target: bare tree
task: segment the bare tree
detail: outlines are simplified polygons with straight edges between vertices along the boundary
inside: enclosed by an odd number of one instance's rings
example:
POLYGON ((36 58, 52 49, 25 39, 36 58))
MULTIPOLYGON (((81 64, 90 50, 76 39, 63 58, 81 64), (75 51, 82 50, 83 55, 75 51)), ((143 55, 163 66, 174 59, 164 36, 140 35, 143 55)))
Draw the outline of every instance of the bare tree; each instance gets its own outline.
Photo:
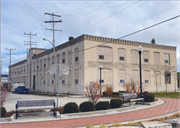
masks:
POLYGON ((99 82, 97 81, 93 82, 90 82, 90 84, 86 86, 85 85, 85 90, 84 94, 88 97, 89 97, 89 100, 95 104, 96 104, 101 96, 100 92, 101 88, 99 82))

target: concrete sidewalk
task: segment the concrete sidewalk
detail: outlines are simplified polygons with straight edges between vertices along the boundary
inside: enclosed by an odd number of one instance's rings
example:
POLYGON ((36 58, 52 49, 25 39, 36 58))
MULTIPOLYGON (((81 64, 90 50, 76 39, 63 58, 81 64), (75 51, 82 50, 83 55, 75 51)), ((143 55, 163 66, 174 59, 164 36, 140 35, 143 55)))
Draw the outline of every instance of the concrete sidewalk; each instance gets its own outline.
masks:
POLYGON ((161 98, 160 99, 160 100, 150 105, 143 105, 137 104, 139 105, 133 105, 132 107, 128 107, 122 108, 120 111, 120 108, 118 109, 105 110, 101 111, 101 113, 96 111, 92 112, 85 113, 65 114, 61 115, 61 121, 60 118, 60 114, 58 118, 54 118, 53 116, 35 117, 21 117, 16 120, 13 119, 11 122, 1 123, 1 128, 8 127, 29 127, 27 128, 36 127, 70 127, 81 126, 85 126, 89 124, 97 125, 100 124, 107 124, 115 122, 126 123, 130 122, 131 121, 140 121, 164 116, 175 113, 176 112, 180 110, 180 100, 175 99, 161 98))

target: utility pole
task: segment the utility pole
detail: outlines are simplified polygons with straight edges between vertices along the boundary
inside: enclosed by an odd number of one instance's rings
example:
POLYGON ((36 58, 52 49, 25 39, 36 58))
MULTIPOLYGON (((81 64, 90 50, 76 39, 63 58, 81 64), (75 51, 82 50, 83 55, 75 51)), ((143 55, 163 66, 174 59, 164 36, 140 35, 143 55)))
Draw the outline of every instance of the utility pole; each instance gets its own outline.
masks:
POLYGON ((10 61, 9 68, 9 78, 8 82, 9 80, 8 85, 8 91, 10 91, 11 85, 10 87, 11 83, 11 51, 16 49, 14 48, 12 48, 10 49, 7 48, 5 49, 10 51, 10 55, 9 53, 10 57, 10 61))
POLYGON ((32 63, 32 56, 31 45, 38 45, 36 43, 38 42, 32 42, 31 39, 32 36, 36 36, 36 34, 31 34, 31 31, 30 34, 23 33, 25 34, 23 35, 29 35, 30 37, 30 41, 25 41, 23 42, 27 42, 29 43, 23 45, 30 45, 29 56, 30 54, 30 78, 29 76, 30 81, 29 84, 30 84, 29 88, 31 92, 31 81, 32 73, 31 69, 32 63))
MULTIPOLYGON (((45 13, 45 15, 49 15, 52 16, 52 22, 51 20, 49 21, 45 21, 45 23, 52 23, 53 25, 53 29, 46 29, 44 30, 49 30, 53 31, 53 50, 54 60, 54 64, 56 64, 55 57, 55 31, 63 31, 61 30, 56 30, 54 29, 55 23, 62 22, 62 20, 54 21, 54 17, 62 17, 59 15, 57 15, 53 13, 45 13)), ((55 93, 55 83, 54 85, 54 95, 55 93)))

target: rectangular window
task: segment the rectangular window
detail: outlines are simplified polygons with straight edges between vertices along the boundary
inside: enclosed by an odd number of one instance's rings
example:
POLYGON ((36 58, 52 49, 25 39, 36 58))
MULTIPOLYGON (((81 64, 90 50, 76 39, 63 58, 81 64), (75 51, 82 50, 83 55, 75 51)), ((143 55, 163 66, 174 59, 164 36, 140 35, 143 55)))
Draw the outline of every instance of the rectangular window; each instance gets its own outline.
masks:
POLYGON ((170 65, 170 54, 165 53, 164 56, 164 64, 166 65, 170 65))
POLYGON ((171 83, 171 75, 167 74, 165 74, 165 83, 171 83))
POLYGON ((52 81, 52 85, 54 83, 53 79, 52 81))
POLYGON ((37 70, 39 67, 40 66, 37 66, 37 70))
POLYGON ((75 79, 75 84, 78 84, 78 79, 75 79))
POLYGON ((44 67, 46 67, 46 64, 44 64, 44 67))
POLYGON ((44 85, 46 83, 44 80, 44 85))
POLYGON ((78 61, 78 57, 75 57, 75 61, 77 62, 78 61))
POLYGON ((62 84, 65 84, 65 80, 62 80, 62 84))
POLYGON ((121 81, 120 79, 120 83, 124 83, 126 81, 122 79, 121 81))
POLYGON ((54 62, 51 63, 54 64, 54 62))
POLYGON ((124 57, 120 57, 120 60, 123 61, 124 61, 124 57))
POLYGON ((168 60, 165 60, 165 64, 169 64, 168 60))
POLYGON ((62 63, 65 63, 65 59, 64 60, 63 58, 62 63))
POLYGON ((145 80, 145 83, 149 83, 149 81, 147 80, 145 80))
POLYGON ((148 59, 144 59, 144 62, 148 62, 148 59))
POLYGON ((99 82, 104 83, 104 80, 102 79, 100 80, 99 81, 99 82))
POLYGON ((99 55, 99 59, 104 59, 104 55, 99 55))

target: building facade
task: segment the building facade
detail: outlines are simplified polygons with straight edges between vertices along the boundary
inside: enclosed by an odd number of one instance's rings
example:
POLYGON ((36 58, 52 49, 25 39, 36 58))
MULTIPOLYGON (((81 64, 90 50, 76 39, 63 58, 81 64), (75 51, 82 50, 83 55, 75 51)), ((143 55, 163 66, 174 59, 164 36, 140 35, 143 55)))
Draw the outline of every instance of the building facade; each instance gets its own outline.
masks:
POLYGON ((100 70, 99 66, 102 65, 102 77, 101 77, 103 84, 112 85, 114 91, 125 90, 122 83, 132 80, 138 83, 139 81, 139 61, 138 46, 141 45, 142 47, 142 56, 141 54, 142 62, 142 81, 146 91, 153 92, 162 92, 167 90, 169 92, 177 90, 177 72, 176 51, 176 47, 161 45, 146 43, 115 39, 111 38, 100 37, 88 35, 82 35, 74 39, 72 38, 68 41, 60 45, 55 48, 55 57, 53 53, 53 49, 48 50, 44 49, 33 48, 27 52, 27 59, 12 65, 11 67, 12 83, 19 82, 24 82, 26 86, 32 90, 42 92, 47 92, 52 93, 57 91, 57 80, 58 82, 57 74, 49 74, 48 69, 51 65, 56 64, 65 64, 69 66, 69 75, 60 75, 59 86, 59 93, 84 94, 84 87, 90 82, 95 81, 100 79, 100 70), (31 85, 30 84, 30 65, 31 65, 31 85), (31 64, 30 63, 30 57, 32 54, 32 60, 31 64))

